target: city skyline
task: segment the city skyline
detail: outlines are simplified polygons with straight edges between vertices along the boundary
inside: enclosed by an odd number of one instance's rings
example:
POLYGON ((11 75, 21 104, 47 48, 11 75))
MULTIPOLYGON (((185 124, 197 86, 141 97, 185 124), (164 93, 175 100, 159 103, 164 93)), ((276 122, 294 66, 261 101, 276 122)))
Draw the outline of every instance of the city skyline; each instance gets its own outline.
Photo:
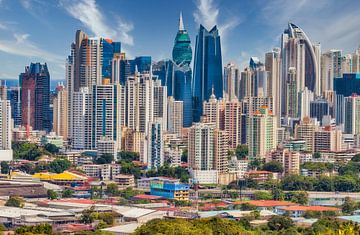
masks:
POLYGON ((360 7, 360 3, 347 1, 338 2, 332 1, 319 1, 315 4, 306 0, 297 3, 281 0, 268 3, 264 1, 246 2, 237 2, 208 0, 188 1, 184 4, 176 2, 170 5, 165 2, 159 1, 149 3, 142 1, 108 1, 104 2, 88 1, 71 2, 62 0, 58 1, 25 0, 19 1, 13 1, 1 0, 0 5, 0 32, 3 36, 0 42, 0 58, 3 62, 3 66, 0 72, 0 78, 11 79, 17 79, 19 72, 23 70, 25 64, 36 61, 43 63, 47 61, 52 80, 64 80, 65 74, 64 67, 66 56, 69 52, 68 46, 73 40, 73 32, 78 29, 82 29, 91 36, 111 37, 115 41, 120 41, 123 47, 130 57, 145 55, 151 55, 154 61, 171 58, 173 44, 178 22, 179 12, 183 13, 185 28, 188 30, 194 52, 195 39, 200 23, 210 29, 216 24, 219 29, 222 40, 223 58, 223 65, 231 61, 239 65, 241 69, 247 64, 251 56, 257 56, 263 60, 265 52, 269 51, 274 47, 280 47, 280 36, 290 20, 304 30, 313 43, 320 42, 323 52, 332 49, 339 49, 346 53, 354 52, 359 43, 356 39, 360 37, 360 31, 356 25, 359 20, 358 11, 360 7), (153 25, 158 26, 154 34, 153 25), (153 14, 160 11, 162 14, 153 14))

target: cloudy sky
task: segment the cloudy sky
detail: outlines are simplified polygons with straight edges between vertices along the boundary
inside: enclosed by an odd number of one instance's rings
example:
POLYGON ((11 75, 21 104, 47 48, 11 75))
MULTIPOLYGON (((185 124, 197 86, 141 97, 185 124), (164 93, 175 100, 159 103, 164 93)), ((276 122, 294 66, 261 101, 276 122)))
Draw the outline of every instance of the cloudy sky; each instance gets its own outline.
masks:
POLYGON ((354 0, 239 0, 96 0, 0 0, 0 78, 6 78, 17 79, 20 72, 31 62, 48 62, 52 79, 59 80, 64 79, 64 63, 77 29, 81 29, 92 36, 98 36, 109 37, 116 41, 121 41, 123 48, 130 57, 142 55, 151 55, 155 61, 170 57, 174 39, 176 35, 179 13, 183 12, 185 26, 191 37, 194 47, 196 34, 200 23, 209 29, 215 24, 219 26, 223 50, 223 64, 231 61, 237 63, 241 68, 247 64, 250 56, 257 56, 263 59, 264 53, 280 45, 280 36, 288 22, 292 22, 303 28, 312 42, 321 42, 323 52, 331 48, 342 49, 346 54, 354 51, 360 44, 360 0, 354 0))

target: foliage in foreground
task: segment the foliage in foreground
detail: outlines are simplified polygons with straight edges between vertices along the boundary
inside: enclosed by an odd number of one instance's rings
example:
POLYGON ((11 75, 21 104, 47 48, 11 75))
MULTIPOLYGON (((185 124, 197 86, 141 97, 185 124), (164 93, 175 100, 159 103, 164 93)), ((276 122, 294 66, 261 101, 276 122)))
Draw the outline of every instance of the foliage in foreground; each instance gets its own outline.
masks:
POLYGON ((172 234, 181 235, 226 235, 263 235, 267 234, 278 235, 298 235, 302 234, 309 235, 339 235, 337 234, 355 235, 360 234, 360 226, 351 223, 341 222, 333 218, 324 217, 320 219, 309 228, 296 227, 291 219, 285 216, 274 216, 269 219, 268 223, 257 227, 250 227, 250 221, 246 218, 236 221, 215 217, 207 219, 201 219, 187 220, 183 219, 165 220, 155 219, 140 227, 135 231, 134 235, 151 235, 155 234, 160 235, 172 234))

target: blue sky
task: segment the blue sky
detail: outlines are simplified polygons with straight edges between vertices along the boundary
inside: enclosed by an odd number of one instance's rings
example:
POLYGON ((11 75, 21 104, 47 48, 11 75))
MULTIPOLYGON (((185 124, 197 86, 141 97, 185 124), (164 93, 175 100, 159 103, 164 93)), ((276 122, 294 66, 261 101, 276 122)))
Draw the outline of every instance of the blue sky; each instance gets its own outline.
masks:
POLYGON ((189 33, 194 47, 196 34, 200 23, 210 28, 216 23, 220 29, 223 51, 223 63, 234 62, 242 69, 248 62, 250 56, 257 56, 263 58, 265 52, 269 51, 274 47, 280 45, 280 36, 289 21, 293 22, 303 28, 312 42, 321 42, 323 51, 334 48, 341 49, 346 53, 353 52, 360 44, 360 0, 248 0, 105 0, 0 0, 0 78, 10 78, 17 79, 20 72, 31 62, 48 62, 52 79, 57 80, 64 79, 64 63, 77 29, 82 29, 90 35, 109 37, 116 41, 121 41, 124 49, 130 57, 141 55, 151 55, 154 60, 169 58, 171 54, 173 43, 177 30, 179 11, 183 12, 185 26, 189 33))

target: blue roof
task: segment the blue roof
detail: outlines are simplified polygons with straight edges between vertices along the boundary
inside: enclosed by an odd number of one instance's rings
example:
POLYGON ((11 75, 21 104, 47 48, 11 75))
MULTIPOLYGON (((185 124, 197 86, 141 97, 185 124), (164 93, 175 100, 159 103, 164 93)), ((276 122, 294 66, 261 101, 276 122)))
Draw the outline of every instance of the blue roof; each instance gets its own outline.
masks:
POLYGON ((360 215, 355 215, 351 216, 339 216, 338 218, 345 220, 351 221, 353 222, 360 223, 360 215))

